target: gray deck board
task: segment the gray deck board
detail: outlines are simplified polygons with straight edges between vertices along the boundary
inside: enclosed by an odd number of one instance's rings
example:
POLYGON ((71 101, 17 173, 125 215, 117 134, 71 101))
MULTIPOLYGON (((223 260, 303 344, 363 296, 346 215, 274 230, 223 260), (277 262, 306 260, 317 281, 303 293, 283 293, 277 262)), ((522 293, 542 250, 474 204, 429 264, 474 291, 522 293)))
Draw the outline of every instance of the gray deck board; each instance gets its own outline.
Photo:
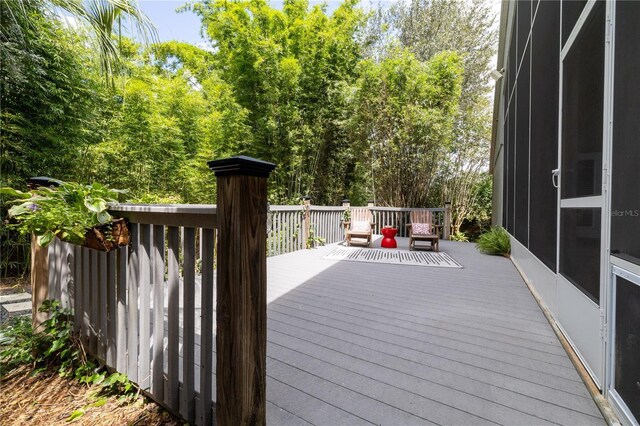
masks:
MULTIPOLYGON (((275 425, 437 424, 441 425, 482 424, 527 425, 561 424, 605 425, 603 418, 545 318, 512 263, 506 258, 479 255, 471 244, 442 241, 441 248, 463 265, 464 269, 434 268, 324 260, 322 255, 332 250, 331 246, 268 258, 267 423, 275 425)), ((195 347, 195 362, 199 361, 199 347, 195 347)), ((199 346, 200 338, 198 329, 194 342, 199 346)), ((200 386, 196 368, 195 385, 200 386)), ((215 372, 212 391, 215 397, 215 372)), ((199 282, 196 277, 196 297, 199 282)), ((196 301, 196 316, 200 307, 196 301)))

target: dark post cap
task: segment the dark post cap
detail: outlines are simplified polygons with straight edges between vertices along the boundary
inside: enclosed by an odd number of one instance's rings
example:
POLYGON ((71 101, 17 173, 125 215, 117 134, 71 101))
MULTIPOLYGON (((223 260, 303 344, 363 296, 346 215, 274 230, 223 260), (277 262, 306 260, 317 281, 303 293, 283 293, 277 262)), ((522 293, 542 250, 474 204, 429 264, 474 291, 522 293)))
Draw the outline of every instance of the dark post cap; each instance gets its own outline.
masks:
POLYGON ((346 198, 341 201, 343 203, 350 203, 350 200, 346 198))
POLYGON ((49 177, 42 176, 38 177, 33 177, 28 179, 27 182, 29 186, 38 187, 48 187, 52 186, 57 187, 63 184, 65 182, 49 177))
POLYGON ((375 203, 375 200, 372 199, 367 201, 369 202, 367 203, 372 203, 370 204, 375 203))
POLYGON ((304 195, 306 196, 299 197, 303 200, 306 201, 311 200, 311 197, 308 195, 304 195))
POLYGON ((445 201, 444 205, 445 203, 445 205, 450 204, 448 205, 452 204, 451 201, 445 201))
POLYGON ((208 164, 209 168, 214 172, 216 176, 237 175, 244 175, 262 177, 268 177, 270 173, 276 166, 275 164, 249 157, 245 156, 237 156, 228 158, 210 161, 208 164))

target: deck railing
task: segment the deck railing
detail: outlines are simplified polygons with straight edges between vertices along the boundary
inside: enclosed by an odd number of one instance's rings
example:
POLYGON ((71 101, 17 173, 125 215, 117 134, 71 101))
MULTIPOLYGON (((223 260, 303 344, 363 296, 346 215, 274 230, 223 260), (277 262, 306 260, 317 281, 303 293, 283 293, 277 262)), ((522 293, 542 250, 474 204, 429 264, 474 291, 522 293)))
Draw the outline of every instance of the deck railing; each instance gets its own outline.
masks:
POLYGON ((174 205, 170 206, 116 205, 109 210, 115 215, 130 221, 131 245, 106 253, 62 242, 56 239, 49 248, 49 298, 61 300, 63 305, 73 309, 75 326, 86 348, 103 363, 125 374, 156 400, 192 423, 205 424, 211 417, 213 396, 214 274, 214 243, 216 236, 216 206, 174 205), (194 367, 197 359, 200 368, 194 367))
MULTIPOLYGON (((270 207, 269 231, 267 246, 267 252, 269 256, 279 255, 306 248, 308 239, 318 237, 328 244, 344 241, 343 215, 348 206, 316 206, 307 201, 303 204, 294 206, 276 205, 270 207)), ((392 226, 398 229, 398 236, 407 238, 407 226, 410 222, 410 212, 423 209, 369 206, 374 218, 375 225, 373 230, 374 234, 381 234, 381 228, 385 226, 392 226)), ((439 230, 442 238, 448 239, 448 225, 451 221, 446 219, 450 212, 445 208, 428 208, 432 213, 432 220, 435 227, 439 230)))
POLYGON ((270 207, 267 229, 268 233, 267 248, 267 252, 268 256, 274 256, 300 250, 305 248, 306 242, 304 232, 304 211, 302 206, 295 206, 275 205, 270 207))
POLYGON ((342 219, 346 207, 340 206, 319 206, 309 205, 310 215, 310 222, 309 224, 311 231, 316 236, 324 239, 327 244, 339 242, 344 240, 344 231, 342 225, 342 219))
MULTIPOLYGON (((107 253, 62 242, 57 239, 33 261, 46 266, 46 274, 37 273, 37 280, 44 278, 45 298, 56 299, 73 311, 75 328, 87 350, 105 365, 125 374, 153 398, 191 423, 212 424, 214 391, 217 391, 218 424, 234 424, 248 412, 258 412, 257 417, 264 416, 264 383, 254 383, 256 401, 249 401, 240 409, 235 402, 245 390, 237 388, 247 380, 232 375, 264 370, 266 361, 246 354, 255 352, 242 342, 252 342, 262 354, 266 349, 266 255, 277 255, 305 248, 312 237, 319 237, 332 244, 344 239, 342 220, 346 206, 313 206, 308 200, 297 206, 266 206, 266 181, 254 181, 254 175, 240 176, 250 180, 244 181, 222 173, 228 179, 218 186, 225 189, 219 205, 158 205, 116 204, 109 207, 114 216, 127 218, 130 226, 132 244, 107 253), (257 199, 241 196, 248 188, 260 194, 257 199), (218 341, 216 350, 217 368, 214 361, 214 335, 218 341), (237 264, 253 265, 248 271, 239 269, 237 264), (236 330, 247 330, 247 336, 235 336, 236 330), (224 311, 216 311, 215 298, 224 311), (217 284, 213 283, 216 269, 217 284)), ((405 235, 411 209, 370 206, 375 219, 375 234, 385 225, 397 226, 400 237, 405 235)), ((449 211, 437 208, 431 209, 435 224, 447 228, 449 211)), ((34 292, 34 310, 43 302, 40 292, 34 292)))
MULTIPOLYGON (((388 207, 383 207, 374 206, 369 207, 372 212, 375 221, 374 234, 381 234, 381 228, 385 226, 391 226, 397 228, 398 232, 397 236, 402 237, 408 237, 408 230, 407 225, 410 224, 410 212, 417 210, 426 210, 424 209, 388 207)), ((432 224, 442 233, 441 237, 447 239, 448 235, 446 228, 447 218, 446 220, 447 208, 430 208, 426 209, 432 212, 432 224)))

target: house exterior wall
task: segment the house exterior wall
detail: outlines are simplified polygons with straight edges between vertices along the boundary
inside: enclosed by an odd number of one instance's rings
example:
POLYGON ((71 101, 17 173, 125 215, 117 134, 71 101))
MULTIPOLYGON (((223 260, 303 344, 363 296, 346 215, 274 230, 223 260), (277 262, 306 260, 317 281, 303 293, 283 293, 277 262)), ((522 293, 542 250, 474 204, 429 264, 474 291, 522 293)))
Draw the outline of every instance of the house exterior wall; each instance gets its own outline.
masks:
POLYGON ((640 1, 560 1, 516 0, 503 3, 497 68, 504 76, 496 83, 492 153, 492 169, 494 184, 492 224, 504 226, 512 237, 512 260, 554 318, 599 388, 610 401, 624 423, 637 424, 640 416, 640 225, 640 76, 640 1), (552 177, 553 169, 560 169, 556 178, 552 177))

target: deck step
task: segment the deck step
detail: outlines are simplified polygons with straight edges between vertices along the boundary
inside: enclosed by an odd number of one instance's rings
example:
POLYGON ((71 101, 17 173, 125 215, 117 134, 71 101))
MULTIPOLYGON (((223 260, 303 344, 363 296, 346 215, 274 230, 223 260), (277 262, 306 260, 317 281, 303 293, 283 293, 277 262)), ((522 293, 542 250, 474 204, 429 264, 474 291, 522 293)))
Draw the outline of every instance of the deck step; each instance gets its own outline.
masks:
POLYGON ((2 308, 6 310, 9 314, 16 314, 27 311, 31 311, 32 306, 31 301, 24 301, 26 302, 7 303, 2 305, 2 308))
POLYGON ((21 293, 4 295, 0 295, 0 304, 6 304, 16 302, 20 302, 29 301, 31 300, 31 296, 30 294, 25 292, 26 293, 21 293))
POLYGON ((0 323, 10 318, 25 315, 30 315, 32 310, 31 294, 27 293, 19 293, 0 296, 0 323))

